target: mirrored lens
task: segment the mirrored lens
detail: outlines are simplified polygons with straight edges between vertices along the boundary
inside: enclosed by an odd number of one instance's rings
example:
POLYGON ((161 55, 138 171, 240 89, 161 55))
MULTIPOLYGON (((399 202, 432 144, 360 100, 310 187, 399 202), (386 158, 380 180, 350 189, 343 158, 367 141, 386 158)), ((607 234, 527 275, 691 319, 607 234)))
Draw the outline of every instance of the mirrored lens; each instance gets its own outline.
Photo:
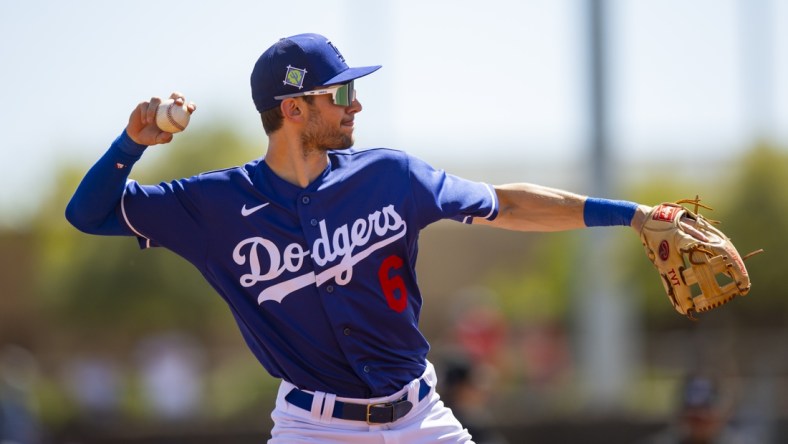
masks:
POLYGON ((354 80, 348 83, 343 85, 334 91, 333 98, 335 104, 342 106, 349 106, 355 98, 354 80))

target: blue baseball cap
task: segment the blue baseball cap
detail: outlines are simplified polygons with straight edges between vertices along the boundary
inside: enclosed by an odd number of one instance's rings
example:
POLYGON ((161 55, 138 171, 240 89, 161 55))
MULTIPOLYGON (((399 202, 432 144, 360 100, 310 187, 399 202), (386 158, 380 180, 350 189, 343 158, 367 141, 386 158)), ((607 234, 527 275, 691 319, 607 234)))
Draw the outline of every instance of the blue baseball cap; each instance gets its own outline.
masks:
POLYGON ((261 112, 277 107, 281 101, 274 97, 312 90, 319 87, 346 83, 369 74, 379 69, 382 65, 350 68, 344 58, 336 47, 324 36, 312 33, 305 33, 283 38, 265 51, 258 59, 251 74, 251 82, 252 96, 256 109, 261 112))

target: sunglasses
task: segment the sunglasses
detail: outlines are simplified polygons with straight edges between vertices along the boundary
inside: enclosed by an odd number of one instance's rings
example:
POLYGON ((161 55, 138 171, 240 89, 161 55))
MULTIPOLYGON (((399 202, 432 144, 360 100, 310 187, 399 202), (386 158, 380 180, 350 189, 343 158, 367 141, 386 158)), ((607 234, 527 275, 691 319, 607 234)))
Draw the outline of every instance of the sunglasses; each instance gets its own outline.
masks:
POLYGON ((304 96, 323 95, 330 94, 332 97, 333 103, 340 106, 349 106, 356 99, 356 91, 354 87, 354 81, 351 81, 345 84, 325 87, 315 90, 284 95, 276 96, 273 99, 280 100, 288 98, 304 96))

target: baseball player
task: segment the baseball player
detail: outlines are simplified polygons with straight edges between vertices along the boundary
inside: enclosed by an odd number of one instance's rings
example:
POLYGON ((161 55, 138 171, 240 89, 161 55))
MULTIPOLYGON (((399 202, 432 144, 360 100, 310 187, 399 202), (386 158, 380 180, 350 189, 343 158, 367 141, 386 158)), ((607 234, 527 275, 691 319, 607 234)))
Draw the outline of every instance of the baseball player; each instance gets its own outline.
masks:
MULTIPOLYGON (((405 152, 384 148, 353 150, 354 117, 363 109, 354 89, 355 81, 378 70, 381 66, 349 67, 337 47, 321 34, 301 34, 279 40, 258 58, 251 75, 251 93, 270 143, 264 157, 242 165, 156 185, 144 185, 128 179, 131 168, 149 146, 171 142, 173 136, 155 126, 155 113, 161 99, 155 97, 135 107, 123 132, 85 176, 68 205, 65 216, 77 228, 90 234, 135 236, 143 247, 163 246, 191 262, 227 303, 249 348, 265 369, 281 383, 273 414, 272 442, 397 443, 471 442, 472 438, 440 400, 435 370, 427 358, 429 346, 418 327, 422 298, 415 274, 419 230, 441 219, 526 231, 553 231, 612 225, 631 226, 638 230, 650 208, 630 202, 592 198, 532 184, 493 185, 466 180, 435 168, 405 152)), ((183 105, 185 97, 175 93, 170 97, 183 105)))

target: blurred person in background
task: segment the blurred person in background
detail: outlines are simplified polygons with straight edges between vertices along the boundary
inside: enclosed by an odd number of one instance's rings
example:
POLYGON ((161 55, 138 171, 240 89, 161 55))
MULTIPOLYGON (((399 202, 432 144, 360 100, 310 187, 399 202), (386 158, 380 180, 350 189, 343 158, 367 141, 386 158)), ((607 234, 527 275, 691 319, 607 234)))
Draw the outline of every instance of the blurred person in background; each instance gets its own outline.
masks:
POLYGON ((735 427, 731 420, 732 414, 732 406, 724 402, 720 392, 720 386, 718 381, 712 378, 698 375, 692 375, 687 377, 681 387, 680 396, 676 417, 666 429, 646 439, 642 444, 766 444, 757 440, 744 431, 735 427))

